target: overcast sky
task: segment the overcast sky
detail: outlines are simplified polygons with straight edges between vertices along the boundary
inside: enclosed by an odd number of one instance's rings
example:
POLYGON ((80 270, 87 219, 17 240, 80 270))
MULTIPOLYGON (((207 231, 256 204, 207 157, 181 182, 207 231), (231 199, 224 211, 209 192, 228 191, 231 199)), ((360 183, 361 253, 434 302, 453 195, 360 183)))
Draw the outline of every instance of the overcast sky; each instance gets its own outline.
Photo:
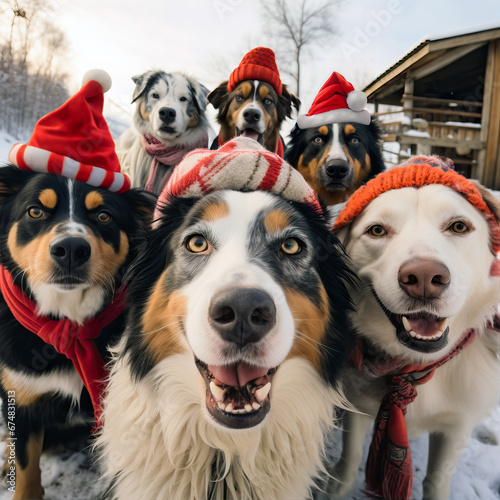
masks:
MULTIPOLYGON (((117 103, 128 108, 133 89, 132 76, 151 68, 186 72, 197 78, 211 89, 229 76, 223 69, 232 70, 250 48, 262 45, 273 47, 263 30, 264 22, 257 0, 56 0, 58 5, 54 20, 66 31, 71 44, 71 71, 77 83, 88 68, 101 67, 112 75, 113 87, 107 96, 117 103)), ((427 38, 435 38, 500 26, 500 0, 477 0, 473 2, 462 0, 348 0, 335 11, 335 25, 338 32, 338 37, 319 44, 309 53, 303 70, 302 93, 303 108, 300 112, 306 112, 314 96, 333 70, 339 71, 357 87, 368 82, 386 69, 417 44, 427 38)), ((282 83, 291 83, 291 78, 282 73, 282 83)))

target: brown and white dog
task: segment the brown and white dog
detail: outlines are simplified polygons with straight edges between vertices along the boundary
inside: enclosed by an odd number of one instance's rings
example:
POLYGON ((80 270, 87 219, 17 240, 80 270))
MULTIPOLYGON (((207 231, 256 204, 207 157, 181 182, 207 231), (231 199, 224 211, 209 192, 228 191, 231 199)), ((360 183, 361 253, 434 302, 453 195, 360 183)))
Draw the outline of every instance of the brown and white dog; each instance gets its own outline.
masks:
POLYGON ((208 100, 218 111, 217 120, 221 127, 218 136, 212 145, 212 149, 216 149, 223 144, 233 138, 241 135, 256 140, 268 150, 277 153, 283 158, 284 152, 283 140, 280 135, 281 125, 286 118, 291 116, 293 107, 298 111, 300 104, 299 99, 289 92, 286 86, 281 83, 273 52, 270 48, 259 47, 246 54, 239 65, 231 74, 229 80, 222 83, 208 95, 208 100))
POLYGON ((169 73, 152 70, 132 78, 135 84, 132 102, 136 103, 132 126, 117 140, 116 148, 123 172, 131 177, 133 187, 146 189, 159 195, 173 169, 186 153, 196 148, 209 146, 209 134, 213 133, 205 114, 208 90, 196 80, 178 72, 169 73))
MULTIPOLYGON (((341 402, 335 383, 348 347, 344 334, 349 303, 344 284, 346 270, 325 218, 307 203, 287 200, 265 191, 241 192, 223 189, 203 196, 198 186, 225 185, 224 174, 238 162, 241 183, 260 182, 263 150, 235 152, 235 141, 229 141, 227 154, 216 151, 213 163, 207 154, 192 152, 178 168, 197 154, 203 165, 204 182, 189 184, 183 197, 168 195, 165 205, 158 205, 159 218, 133 270, 131 300, 133 304, 125 337, 116 350, 104 411, 105 424, 99 439, 103 471, 110 487, 104 498, 113 499, 231 500, 309 499, 315 478, 322 469, 323 434, 333 423, 333 405, 341 402)), ((277 192, 293 191, 294 182, 314 196, 301 177, 285 164, 289 171, 273 176, 277 192)), ((266 152, 275 166, 282 160, 266 152)), ((190 171, 183 179, 198 177, 190 171)))
POLYGON ((369 487, 384 498, 408 498, 411 493, 411 469, 410 452, 402 431, 405 411, 409 438, 429 432, 429 462, 423 486, 425 500, 445 500, 449 498, 451 480, 457 460, 468 442, 473 426, 497 405, 500 395, 499 334, 495 316, 500 298, 500 268, 498 260, 500 204, 488 191, 457 174, 435 157, 411 158, 404 166, 382 173, 352 196, 336 221, 335 230, 345 246, 351 268, 358 276, 361 283, 351 294, 356 308, 351 317, 358 348, 344 377, 347 398, 360 412, 345 412, 343 455, 335 469, 328 491, 338 498, 347 493, 354 483, 363 454, 363 445, 372 417, 377 417, 367 469, 371 475, 369 487), (399 491, 405 469, 410 475, 409 490, 399 491), (377 444, 377 436, 382 436, 385 428, 389 434, 387 448, 377 444))

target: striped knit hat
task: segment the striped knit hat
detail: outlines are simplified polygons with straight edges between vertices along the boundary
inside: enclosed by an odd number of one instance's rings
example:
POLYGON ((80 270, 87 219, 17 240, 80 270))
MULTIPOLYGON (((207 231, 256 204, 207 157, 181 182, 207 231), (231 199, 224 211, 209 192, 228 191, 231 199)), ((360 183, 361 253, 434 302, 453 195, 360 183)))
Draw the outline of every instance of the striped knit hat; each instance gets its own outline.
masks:
POLYGON ((417 156, 411 158, 399 166, 379 174, 373 179, 353 193, 340 213, 334 224, 333 231, 335 232, 352 222, 368 204, 381 194, 390 190, 408 187, 418 188, 434 184, 444 185, 463 195, 465 199, 477 209, 485 214, 490 227, 490 241, 492 252, 496 255, 500 250, 500 227, 499 222, 488 206, 476 186, 468 179, 454 171, 450 160, 444 160, 436 156, 417 156))
POLYGON ((97 187, 107 188, 111 191, 122 193, 129 190, 131 185, 129 177, 120 172, 120 165, 115 152, 115 145, 106 122, 102 114, 104 101, 103 93, 111 88, 111 78, 104 70, 90 70, 84 75, 81 90, 59 108, 40 119, 35 126, 33 133, 27 144, 15 144, 9 154, 9 160, 20 169, 60 175, 82 181, 97 187))
POLYGON ((241 82, 247 80, 259 80, 267 82, 274 88, 278 95, 282 95, 282 85, 275 59, 275 54, 270 48, 262 47, 254 48, 244 56, 239 65, 231 74, 227 86, 228 92, 230 92, 241 82))
POLYGON ((187 154, 177 166, 160 196, 155 214, 155 219, 160 217, 159 205, 168 202, 170 197, 191 197, 199 196, 218 190, 254 191, 259 190, 270 191, 289 200, 310 204, 317 212, 322 213, 322 209, 314 192, 300 173, 276 154, 268 151, 254 140, 243 137, 238 137, 226 143, 216 151, 201 149, 195 150, 187 154))
POLYGON ((348 81, 339 73, 333 72, 318 93, 313 102, 307 114, 299 115, 297 119, 297 126, 302 129, 317 127, 324 125, 336 123, 349 122, 359 123, 365 125, 369 125, 371 120, 369 112, 365 108, 367 101, 365 93, 359 90, 355 90, 352 84, 348 81))

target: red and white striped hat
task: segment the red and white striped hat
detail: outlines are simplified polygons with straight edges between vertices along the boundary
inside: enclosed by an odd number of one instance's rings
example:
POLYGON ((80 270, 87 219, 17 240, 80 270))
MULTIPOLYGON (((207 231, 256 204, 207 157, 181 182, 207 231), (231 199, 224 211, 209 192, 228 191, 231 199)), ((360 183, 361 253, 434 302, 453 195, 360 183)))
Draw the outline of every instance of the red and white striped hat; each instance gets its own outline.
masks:
POLYGON ((106 188, 111 191, 121 193, 129 190, 131 186, 130 177, 120 172, 120 165, 115 152, 115 146, 107 124, 102 114, 104 101, 103 93, 111 88, 111 79, 109 74, 102 70, 95 69, 87 72, 84 76, 81 89, 59 108, 43 117, 36 124, 32 135, 27 144, 15 144, 9 154, 9 160, 20 169, 60 175, 88 183, 92 186, 106 188))

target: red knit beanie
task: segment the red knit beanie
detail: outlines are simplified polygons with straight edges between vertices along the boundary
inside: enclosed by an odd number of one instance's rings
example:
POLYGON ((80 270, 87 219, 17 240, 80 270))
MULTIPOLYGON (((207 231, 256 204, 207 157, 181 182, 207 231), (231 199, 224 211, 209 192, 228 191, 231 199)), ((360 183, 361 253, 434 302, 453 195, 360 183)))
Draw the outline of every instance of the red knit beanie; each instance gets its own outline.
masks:
POLYGON ((50 173, 65 176, 116 192, 124 192, 130 189, 130 178, 120 172, 120 165, 115 152, 115 146, 107 124, 102 114, 104 101, 103 93, 111 88, 111 78, 104 70, 90 70, 84 76, 82 86, 78 93, 69 99, 61 107, 41 118, 36 124, 32 135, 27 144, 15 144, 9 154, 9 160, 16 166, 24 170, 30 170, 41 173, 50 173))
POLYGON ((260 190, 272 192, 288 200, 310 204, 318 213, 322 213, 322 209, 314 192, 300 173, 278 155, 267 150, 251 139, 243 137, 238 137, 226 143, 216 151, 197 149, 187 154, 177 166, 160 196, 155 214, 155 220, 160 216, 159 205, 167 202, 171 196, 180 197, 199 196, 218 190, 255 191, 260 190))
POLYGON ((418 188, 429 185, 438 184, 446 186, 463 195, 465 199, 477 209, 486 215, 490 228, 490 241, 493 254, 500 252, 500 227, 499 223, 485 202, 479 191, 471 181, 450 168, 451 163, 435 156, 419 156, 411 158, 401 165, 379 174, 373 179, 353 193, 340 213, 333 227, 334 232, 352 222, 368 204, 381 194, 390 190, 399 189, 407 187, 418 188))
POLYGON ((271 49, 264 47, 259 47, 252 50, 245 55, 241 61, 239 66, 231 73, 227 86, 229 93, 241 82, 247 80, 259 80, 267 82, 274 88, 278 95, 282 95, 282 85, 275 59, 275 54, 271 49))

